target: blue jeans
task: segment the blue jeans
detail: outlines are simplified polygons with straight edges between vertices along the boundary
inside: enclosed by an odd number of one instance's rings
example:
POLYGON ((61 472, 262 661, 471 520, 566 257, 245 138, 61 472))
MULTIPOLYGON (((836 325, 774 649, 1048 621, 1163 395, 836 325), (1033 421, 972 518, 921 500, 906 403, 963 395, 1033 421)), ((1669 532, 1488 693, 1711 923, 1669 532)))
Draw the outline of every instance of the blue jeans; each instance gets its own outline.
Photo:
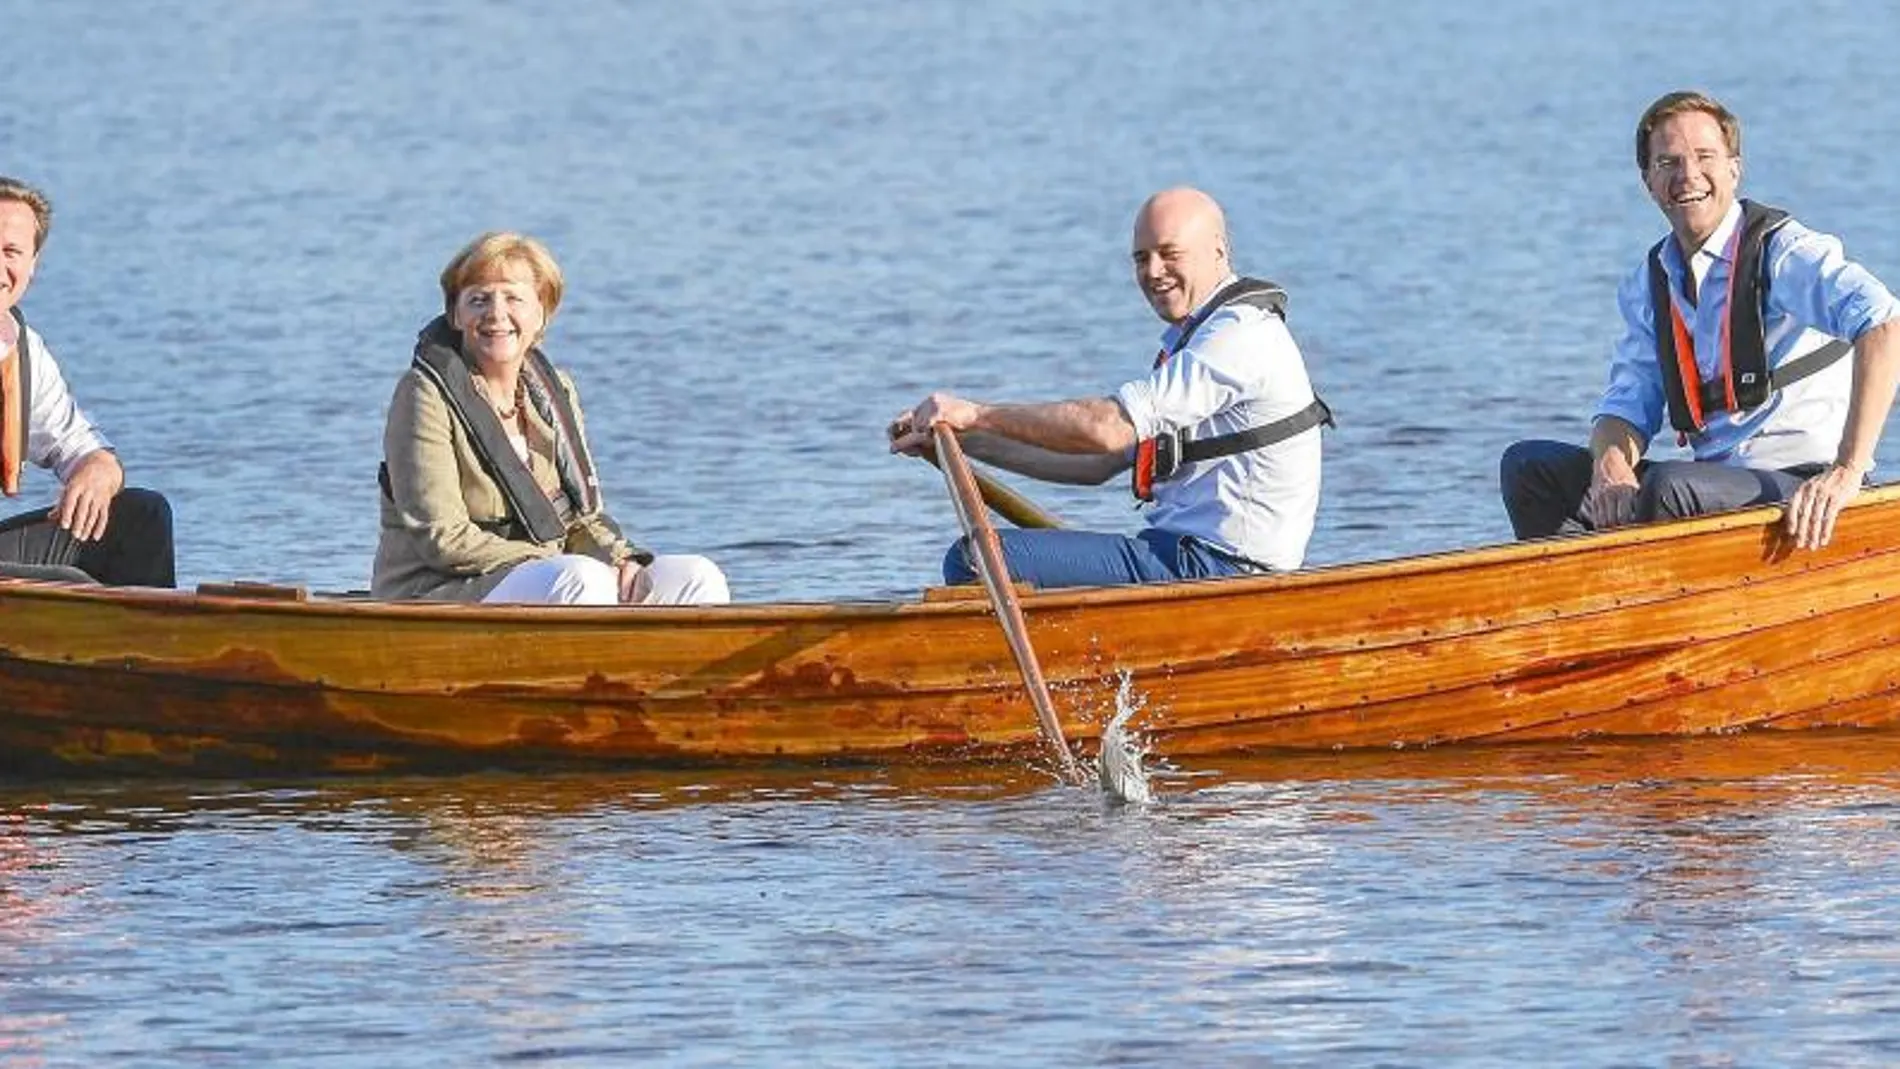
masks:
MULTIPOLYGON (((1043 588, 1117 585, 1250 574, 1259 569, 1217 552, 1191 537, 1150 527, 1133 537, 1084 531, 1036 529, 1005 529, 997 531, 1011 580, 1043 588)), ((942 567, 947 585, 973 584, 978 578, 966 553, 965 542, 959 538, 947 551, 942 567)))

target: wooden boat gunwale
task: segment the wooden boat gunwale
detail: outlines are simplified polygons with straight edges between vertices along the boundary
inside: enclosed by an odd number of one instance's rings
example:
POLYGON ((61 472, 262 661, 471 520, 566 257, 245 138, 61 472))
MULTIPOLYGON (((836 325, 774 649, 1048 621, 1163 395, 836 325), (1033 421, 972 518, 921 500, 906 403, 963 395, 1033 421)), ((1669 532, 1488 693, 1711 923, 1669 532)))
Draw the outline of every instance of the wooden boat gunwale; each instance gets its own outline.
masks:
MULTIPOLYGON (((368 615, 433 620, 459 620, 474 617, 493 623, 627 624, 635 620, 663 620, 669 625, 814 619, 984 615, 991 611, 981 598, 924 599, 863 598, 811 601, 739 602, 722 606, 622 606, 600 607, 477 604, 423 601, 389 601, 354 595, 315 593, 305 600, 149 588, 89 586, 0 577, 9 595, 118 602, 151 607, 188 606, 211 611, 345 617, 368 615)), ((1468 570, 1524 559, 1553 558, 1691 538, 1707 533, 1761 526, 1781 514, 1779 505, 1597 533, 1433 551, 1393 558, 1322 565, 1293 572, 1136 585, 1025 592, 1024 608, 1063 609, 1178 600, 1222 599, 1277 590, 1371 583, 1448 570, 1468 570)), ((1899 482, 1865 491, 1849 508, 1900 500, 1899 482)))

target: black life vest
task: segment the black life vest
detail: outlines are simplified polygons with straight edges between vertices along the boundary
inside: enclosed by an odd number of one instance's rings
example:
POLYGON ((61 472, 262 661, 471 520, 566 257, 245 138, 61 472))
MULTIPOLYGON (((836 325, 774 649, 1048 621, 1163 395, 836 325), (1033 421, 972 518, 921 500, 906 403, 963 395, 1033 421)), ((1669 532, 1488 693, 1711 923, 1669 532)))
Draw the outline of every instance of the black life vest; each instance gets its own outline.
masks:
MULTIPOLYGON (((1140 502, 1152 502, 1154 485, 1174 476, 1183 465, 1270 446, 1317 427, 1335 425, 1331 410, 1317 394, 1311 403, 1297 412, 1269 423, 1206 439, 1193 440, 1187 428, 1138 441, 1131 476, 1131 491, 1140 502)), ((1222 288, 1200 310, 1184 322, 1174 343, 1157 354, 1153 367, 1159 368, 1186 347, 1200 327, 1220 309, 1235 304, 1251 305, 1285 320, 1286 292, 1274 282, 1242 277, 1222 288)))
POLYGON ((1721 327, 1722 360, 1719 377, 1705 381, 1700 376, 1691 335, 1674 302, 1661 256, 1670 236, 1653 246, 1648 258, 1650 296, 1655 322, 1656 350, 1671 424, 1682 436, 1703 431, 1708 415, 1726 411, 1739 413, 1762 405, 1776 392, 1833 364, 1853 348, 1839 338, 1770 370, 1764 330, 1765 305, 1769 284, 1766 242, 1790 218, 1785 211, 1743 199, 1743 214, 1731 242, 1729 286, 1725 320, 1721 327))
MULTIPOLYGON (((555 430, 555 462, 563 491, 552 497, 541 488, 508 439, 506 429, 490 404, 477 392, 472 372, 460 351, 460 336, 443 317, 436 317, 419 334, 412 364, 438 387, 452 413, 465 428, 485 471, 502 490, 512 520, 507 537, 523 537, 542 543, 561 541, 577 516, 597 512, 602 507, 598 481, 572 400, 551 364, 538 348, 529 350, 521 371, 526 399, 555 430)), ((386 462, 378 472, 383 494, 392 497, 386 462)), ((602 515, 609 528, 615 524, 602 515)))

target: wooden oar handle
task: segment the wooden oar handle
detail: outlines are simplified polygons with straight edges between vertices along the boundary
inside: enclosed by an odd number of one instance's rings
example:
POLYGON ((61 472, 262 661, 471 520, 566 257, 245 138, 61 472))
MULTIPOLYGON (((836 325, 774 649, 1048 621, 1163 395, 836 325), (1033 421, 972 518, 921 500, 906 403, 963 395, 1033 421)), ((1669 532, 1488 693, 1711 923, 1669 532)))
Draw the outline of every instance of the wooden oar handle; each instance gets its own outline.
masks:
POLYGON ((1058 762, 1059 774, 1072 785, 1083 782, 1081 771, 1063 735, 1048 689, 1027 634, 1027 627, 1006 566, 1000 542, 983 506, 983 499, 953 430, 943 423, 933 424, 938 466, 943 471, 975 569, 984 586, 1020 672, 1046 742, 1058 762))
MULTIPOLYGON (((969 469, 983 502, 1006 520, 1020 528, 1029 529, 1058 529, 1064 526, 1063 521, 1011 487, 979 471, 969 469)), ((924 453, 925 459, 942 470, 943 466, 935 453, 924 453)))

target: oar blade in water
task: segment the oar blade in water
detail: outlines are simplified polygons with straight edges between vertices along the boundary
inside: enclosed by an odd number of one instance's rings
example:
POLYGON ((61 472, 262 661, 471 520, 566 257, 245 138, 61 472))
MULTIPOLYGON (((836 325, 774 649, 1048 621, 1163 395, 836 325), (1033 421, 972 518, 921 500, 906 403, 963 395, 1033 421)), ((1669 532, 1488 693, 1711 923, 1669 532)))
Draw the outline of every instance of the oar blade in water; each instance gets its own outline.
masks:
POLYGON ((1128 721, 1143 703, 1133 696, 1131 675, 1124 671, 1117 691, 1115 712, 1102 731, 1096 763, 1097 780, 1102 790, 1112 799, 1121 803, 1146 803, 1153 800, 1153 793, 1143 761, 1145 749, 1127 730, 1128 721))

